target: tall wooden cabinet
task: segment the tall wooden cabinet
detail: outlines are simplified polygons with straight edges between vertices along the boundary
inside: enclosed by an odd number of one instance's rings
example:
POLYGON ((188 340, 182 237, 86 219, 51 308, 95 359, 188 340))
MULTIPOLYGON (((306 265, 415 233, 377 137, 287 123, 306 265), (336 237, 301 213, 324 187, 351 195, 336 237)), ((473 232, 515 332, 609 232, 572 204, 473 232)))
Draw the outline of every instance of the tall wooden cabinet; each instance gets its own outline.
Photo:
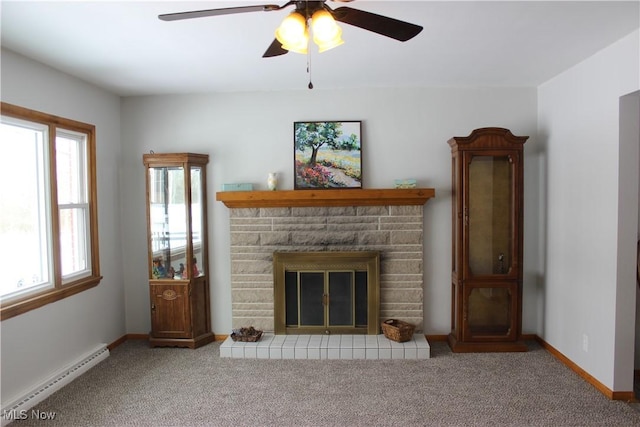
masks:
POLYGON ((146 170, 148 257, 148 269, 151 317, 151 330, 149 340, 151 346, 171 346, 195 348, 213 341, 215 337, 211 331, 207 233, 207 212, 206 167, 209 155, 186 153, 153 153, 142 156, 146 170))
POLYGON ((515 136, 506 128, 482 128, 474 130, 468 137, 453 137, 448 141, 452 154, 452 226, 452 329, 448 339, 452 352, 526 351, 527 347, 521 340, 523 233, 523 145, 529 137, 515 136))

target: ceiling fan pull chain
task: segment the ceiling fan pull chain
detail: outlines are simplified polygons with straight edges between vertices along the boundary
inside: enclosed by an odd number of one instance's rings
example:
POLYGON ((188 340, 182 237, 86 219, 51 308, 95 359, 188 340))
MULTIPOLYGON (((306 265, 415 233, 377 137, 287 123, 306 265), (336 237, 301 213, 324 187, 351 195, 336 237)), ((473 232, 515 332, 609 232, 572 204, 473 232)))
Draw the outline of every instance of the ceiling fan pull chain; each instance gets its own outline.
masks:
POLYGON ((311 54, 310 49, 308 49, 307 58, 307 72, 309 75, 309 82, 308 87, 309 89, 313 89, 313 85, 311 79, 311 54))
MULTIPOLYGON (((311 79, 311 50, 309 47, 310 44, 308 40, 307 43, 307 72, 309 76, 309 80, 308 89, 313 89, 313 85, 311 79)), ((310 15, 308 0, 305 3, 306 11, 305 15, 307 18, 306 22, 307 28, 307 30, 309 26, 309 22, 308 20, 310 16, 310 15)))

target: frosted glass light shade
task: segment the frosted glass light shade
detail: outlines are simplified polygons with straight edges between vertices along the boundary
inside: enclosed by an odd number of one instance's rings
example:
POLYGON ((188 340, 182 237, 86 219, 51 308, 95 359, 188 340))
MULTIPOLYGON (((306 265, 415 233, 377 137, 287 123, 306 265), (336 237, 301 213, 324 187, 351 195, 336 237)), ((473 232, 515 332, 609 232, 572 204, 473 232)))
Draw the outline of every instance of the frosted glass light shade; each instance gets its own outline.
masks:
POLYGON ((285 18, 277 29, 275 33, 276 38, 281 44, 284 49, 299 53, 307 53, 308 37, 308 31, 305 17, 301 14, 294 11, 285 18))
POLYGON ((341 37, 342 33, 342 29, 338 26, 330 13, 325 10, 317 10, 312 17, 312 25, 313 39, 319 48, 320 53, 338 46, 344 43, 341 37))

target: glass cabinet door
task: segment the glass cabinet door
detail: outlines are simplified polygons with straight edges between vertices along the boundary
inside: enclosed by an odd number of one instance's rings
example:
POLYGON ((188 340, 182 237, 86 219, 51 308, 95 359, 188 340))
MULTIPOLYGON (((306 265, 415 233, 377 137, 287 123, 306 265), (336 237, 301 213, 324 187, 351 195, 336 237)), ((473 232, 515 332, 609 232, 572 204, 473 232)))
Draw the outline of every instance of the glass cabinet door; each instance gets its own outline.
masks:
POLYGON ((514 171, 512 159, 509 155, 500 156, 478 155, 470 155, 468 166, 468 188, 466 208, 464 213, 468 231, 468 267, 470 276, 503 275, 510 274, 514 253, 513 243, 514 237, 513 213, 514 209, 514 171))
POLYGON ((205 240, 203 221, 204 221, 203 214, 204 207, 203 202, 203 174, 202 167, 198 166, 193 166, 190 171, 191 199, 191 224, 192 232, 191 237, 192 241, 193 255, 191 265, 192 278, 198 277, 205 274, 204 268, 205 264, 202 260, 205 260, 207 255, 205 252, 207 246, 204 241, 205 240))
POLYGON ((493 337, 509 337, 513 331, 513 316, 515 297, 512 286, 494 286, 488 285, 486 286, 473 286, 468 290, 467 303, 467 317, 465 334, 465 338, 471 340, 476 338, 493 337))
POLYGON ((151 167, 149 171, 149 214, 150 240, 152 255, 152 265, 150 271, 150 279, 179 279, 185 277, 187 231, 185 218, 186 214, 184 181, 184 169, 180 167, 151 167))

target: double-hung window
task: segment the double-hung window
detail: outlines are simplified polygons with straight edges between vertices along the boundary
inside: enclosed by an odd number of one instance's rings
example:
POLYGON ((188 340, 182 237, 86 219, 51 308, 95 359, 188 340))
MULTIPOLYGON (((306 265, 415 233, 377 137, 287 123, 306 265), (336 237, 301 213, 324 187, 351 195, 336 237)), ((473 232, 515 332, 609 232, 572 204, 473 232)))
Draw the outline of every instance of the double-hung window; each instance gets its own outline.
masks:
POLYGON ((0 277, 1 319, 6 319, 85 290, 98 284, 101 279, 99 270, 96 199, 95 126, 3 103, 0 130, 0 143, 5 153, 10 154, 0 169, 0 258, 3 264, 3 273, 0 277))

